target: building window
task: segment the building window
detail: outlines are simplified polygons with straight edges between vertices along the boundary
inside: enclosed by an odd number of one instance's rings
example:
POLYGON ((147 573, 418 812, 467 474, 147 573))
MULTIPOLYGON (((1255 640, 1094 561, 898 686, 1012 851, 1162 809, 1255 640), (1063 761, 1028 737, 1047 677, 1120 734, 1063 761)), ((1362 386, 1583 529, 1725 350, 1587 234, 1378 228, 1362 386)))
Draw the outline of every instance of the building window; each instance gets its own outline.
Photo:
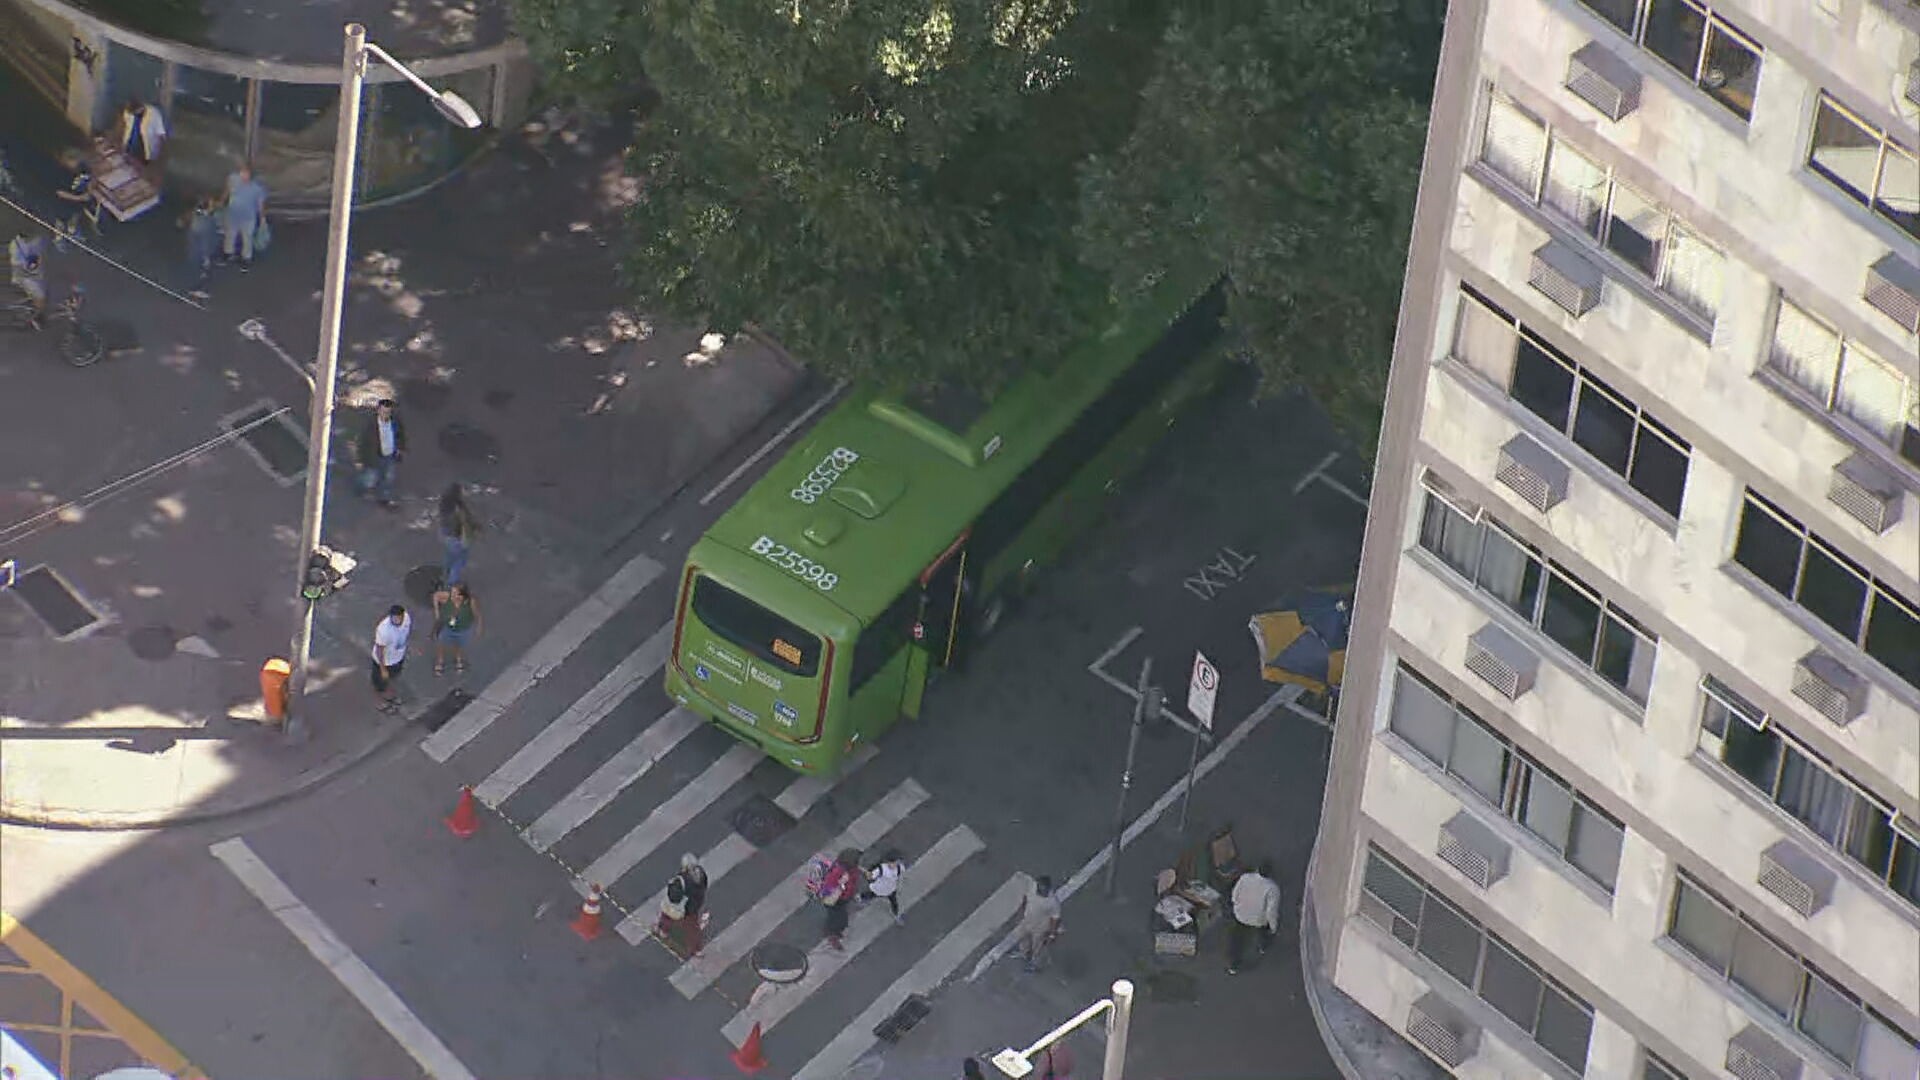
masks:
POLYGON ((1616 882, 1624 826, 1555 774, 1535 762, 1403 662, 1398 672, 1388 727, 1424 757, 1474 791, 1488 805, 1542 840, 1570 865, 1610 893, 1616 882))
POLYGON ((1899 451, 1906 459, 1920 466, 1920 388, 1910 383, 1901 372, 1782 296, 1779 301, 1776 324, 1766 366, 1806 392, 1823 410, 1845 416, 1880 441, 1899 451))
POLYGON ((1703 749, 1829 846, 1876 876, 1905 901, 1920 908, 1920 840, 1889 805, 1870 794, 1867 788, 1773 725, 1767 715, 1711 675, 1702 682, 1703 699, 1699 743, 1703 749))
POLYGON ((1712 11, 1712 4, 1685 0, 1581 0, 1586 7, 1683 75, 1744 121, 1750 119, 1764 53, 1760 46, 1712 11))
POLYGON ((1432 493, 1427 494, 1418 543, 1451 566, 1484 593, 1500 601, 1578 660, 1642 705, 1647 699, 1658 638, 1574 575, 1487 517, 1470 518, 1432 493))
POLYGON ((1818 100, 1807 165, 1855 201, 1871 209, 1912 236, 1920 237, 1920 161, 1913 150, 1897 142, 1886 132, 1840 105, 1834 98, 1823 92, 1818 100))
POLYGON ((1553 135, 1548 126, 1496 92, 1490 92, 1480 162, 1512 184, 1526 199, 1553 212, 1711 327, 1720 301, 1725 257, 1675 214, 1622 182, 1609 169, 1553 135))
POLYGON ((1909 684, 1920 689, 1920 606, 1907 600, 1765 498, 1747 490, 1733 559, 1772 589, 1828 625, 1909 684))
POLYGON ((1870 1009, 1849 992, 1764 933, 1720 899, 1683 874, 1679 879, 1667 934, 1721 976, 1793 1026, 1848 1070, 1847 1075, 1875 1080, 1915 1074, 1920 1067, 1920 1044, 1870 1009))
POLYGON ((1533 965, 1524 955, 1455 907, 1414 874, 1373 847, 1369 848, 1359 913, 1428 958, 1459 983, 1509 1019, 1541 1047, 1577 1073, 1584 1073, 1593 1020, 1593 1007, 1533 965))

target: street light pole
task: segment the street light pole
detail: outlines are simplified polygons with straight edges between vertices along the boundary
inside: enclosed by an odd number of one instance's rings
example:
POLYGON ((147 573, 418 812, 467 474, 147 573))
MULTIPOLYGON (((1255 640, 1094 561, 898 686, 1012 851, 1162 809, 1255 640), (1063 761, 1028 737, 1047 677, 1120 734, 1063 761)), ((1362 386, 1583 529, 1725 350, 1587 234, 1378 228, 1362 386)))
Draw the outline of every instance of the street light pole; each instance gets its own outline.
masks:
POLYGON ((291 741, 303 736, 298 711, 308 681, 315 600, 304 596, 310 562, 320 543, 324 514, 345 287, 362 96, 369 56, 383 61, 428 96, 435 109, 447 120, 469 130, 481 126, 479 114, 455 93, 437 91, 388 54, 366 41, 364 27, 356 22, 345 26, 338 120, 331 188, 328 243, 324 274, 320 335, 310 411, 309 451, 295 594, 303 604, 292 641, 286 736, 291 741))
POLYGON ((302 605, 291 648, 292 662, 288 689, 287 738, 297 738, 300 731, 299 711, 308 679, 315 601, 302 595, 310 562, 319 543, 325 506, 346 270, 362 93, 367 64, 365 33, 362 24, 350 23, 345 28, 338 120, 331 189, 328 245, 324 274, 320 335, 310 413, 309 451, 295 593, 302 605))
POLYGON ((1111 997, 1094 1002, 1075 1016, 1041 1037, 1025 1050, 1006 1049, 992 1056, 991 1063, 1004 1076, 1018 1080, 1033 1072, 1033 1058, 1102 1013, 1108 1013, 1108 1032, 1101 1080, 1123 1080, 1134 988, 1131 980, 1121 979, 1113 983, 1111 997))

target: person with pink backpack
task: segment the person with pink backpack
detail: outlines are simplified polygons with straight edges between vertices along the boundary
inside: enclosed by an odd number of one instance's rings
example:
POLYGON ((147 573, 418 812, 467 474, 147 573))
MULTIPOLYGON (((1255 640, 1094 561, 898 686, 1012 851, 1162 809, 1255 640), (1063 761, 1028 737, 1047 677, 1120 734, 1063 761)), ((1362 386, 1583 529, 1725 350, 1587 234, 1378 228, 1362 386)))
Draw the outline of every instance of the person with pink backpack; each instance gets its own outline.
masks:
POLYGON ((861 851, 846 848, 831 863, 819 859, 808 875, 808 891, 826 907, 825 940, 827 947, 836 951, 844 950, 843 936, 849 924, 852 902, 866 876, 859 865, 861 851))

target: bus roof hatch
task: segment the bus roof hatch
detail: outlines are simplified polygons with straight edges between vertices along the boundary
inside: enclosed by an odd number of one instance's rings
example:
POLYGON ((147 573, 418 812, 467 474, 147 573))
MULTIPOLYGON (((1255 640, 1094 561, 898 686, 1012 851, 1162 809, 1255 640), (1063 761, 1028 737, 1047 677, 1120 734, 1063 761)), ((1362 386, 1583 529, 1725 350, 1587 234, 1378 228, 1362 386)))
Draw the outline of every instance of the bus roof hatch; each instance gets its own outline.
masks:
POLYGON ((862 518, 871 520, 877 518, 903 494, 907 485, 903 472, 863 456, 830 491, 828 497, 834 502, 862 518))

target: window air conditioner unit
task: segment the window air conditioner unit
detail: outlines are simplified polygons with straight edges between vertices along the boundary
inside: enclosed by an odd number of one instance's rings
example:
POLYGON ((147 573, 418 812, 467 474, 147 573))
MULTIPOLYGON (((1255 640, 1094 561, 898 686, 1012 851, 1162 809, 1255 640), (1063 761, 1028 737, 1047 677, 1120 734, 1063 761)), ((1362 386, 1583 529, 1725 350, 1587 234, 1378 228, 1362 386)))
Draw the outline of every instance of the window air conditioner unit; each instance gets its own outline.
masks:
POLYGON ((1740 1080, 1799 1080, 1803 1067, 1802 1061, 1782 1044, 1755 1025, 1749 1024, 1728 1042, 1725 1064, 1727 1071, 1740 1080))
POLYGON ((1482 890, 1504 877, 1509 867, 1511 846, 1496 833, 1466 811, 1462 810, 1441 826, 1437 854, 1482 890))
POLYGON ((1500 448, 1495 477, 1538 511, 1546 512, 1566 497, 1570 478, 1570 469, 1565 462, 1528 435, 1517 434, 1500 448))
POLYGON ((1812 855, 1789 840, 1781 839, 1762 852, 1757 883, 1804 917, 1811 917, 1830 902, 1836 875, 1812 855))
POLYGON ((1866 302, 1901 326, 1907 333, 1920 333, 1920 268, 1888 252, 1870 267, 1863 295, 1866 302))
POLYGON ((1837 465, 1832 475, 1828 496, 1828 500, 1875 533, 1883 533, 1899 519, 1902 497, 1901 487, 1892 475, 1865 453, 1856 453, 1837 465))
POLYGON ((1585 314, 1600 302, 1604 277, 1600 269, 1569 245, 1556 240, 1552 241, 1533 252, 1528 279, 1529 284, 1562 309, 1577 317, 1585 314))
POLYGON ((1794 695, 1830 721, 1844 727, 1864 712, 1867 699, 1867 681, 1825 651, 1816 649, 1800 659, 1795 666, 1792 689, 1794 695))
POLYGON ((1566 89, 1611 119, 1617 121, 1632 112, 1639 103, 1641 80, 1639 72, 1596 40, 1589 42, 1571 55, 1565 85, 1566 89))
POLYGON ((1430 991, 1411 1005, 1405 1030, 1409 1038, 1450 1069, 1458 1068, 1477 1053, 1480 1030, 1434 992, 1430 991))
POLYGON ((1531 650, 1497 624, 1489 621, 1469 638, 1465 666, 1509 700, 1515 700, 1532 688, 1537 672, 1538 658, 1531 650))

